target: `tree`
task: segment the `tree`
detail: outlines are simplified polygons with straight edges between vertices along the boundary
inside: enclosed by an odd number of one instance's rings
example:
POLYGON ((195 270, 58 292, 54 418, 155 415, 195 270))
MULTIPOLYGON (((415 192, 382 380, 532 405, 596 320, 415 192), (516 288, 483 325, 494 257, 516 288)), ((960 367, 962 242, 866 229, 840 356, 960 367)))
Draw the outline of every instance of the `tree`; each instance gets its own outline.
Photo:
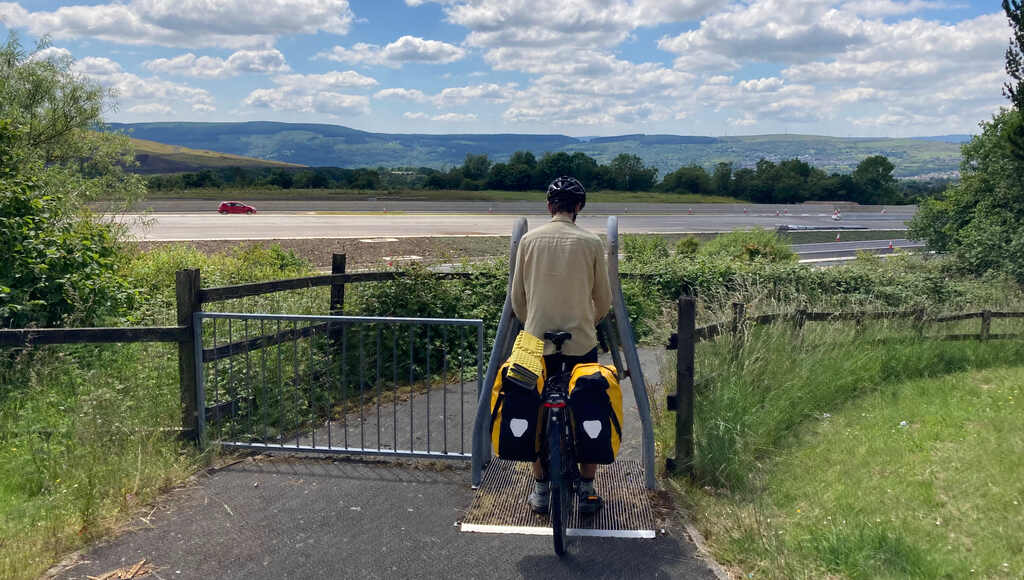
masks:
POLYGON ((733 168, 732 163, 724 162, 719 162, 715 167, 714 171, 711 177, 711 187, 713 192, 718 195, 725 196, 732 196, 732 178, 733 168))
POLYGON ((129 141, 125 136, 95 131, 102 121, 100 113, 110 106, 110 94, 72 71, 70 59, 43 59, 25 52, 14 35, 0 49, 0 248, 0 327, 94 324, 122 312, 134 296, 117 274, 123 254, 118 239, 121 229, 96 218, 83 203, 104 195, 130 202, 144 194, 144 180, 123 170, 134 161, 129 141))
POLYGON ((861 190, 861 198, 853 200, 860 203, 871 204, 893 203, 898 197, 898 191, 896 179, 891 175, 895 166, 884 156, 878 155, 868 157, 861 161, 851 175, 853 180, 861 190))
MULTIPOLYGON (((1003 85, 1003 95, 1009 99, 1013 107, 1018 111, 1024 111, 1024 10, 1019 0, 1003 0, 1002 7, 1009 21, 1011 32, 1010 43, 1005 54, 1005 69, 1011 80, 1003 85)), ((1024 160, 1024 119, 1016 117, 1007 121, 1007 125, 1004 134, 1011 152, 1016 158, 1024 160)))
POLYGON ((610 170, 615 182, 615 188, 627 191, 650 191, 654 185, 657 173, 657 168, 645 166, 642 159, 637 155, 622 153, 615 157, 610 164, 610 170))
POLYGON ((70 57, 38 58, 39 51, 49 46, 45 38, 31 54, 27 53, 13 33, 0 49, 0 119, 10 120, 12 131, 7 146, 20 151, 24 168, 34 164, 46 167, 35 175, 43 187, 63 190, 63 200, 70 204, 79 204, 102 197, 106 200, 120 200, 127 205, 141 198, 146 193, 143 179, 124 170, 135 165, 133 148, 127 136, 102 131, 102 111, 113 108, 112 93, 73 71, 70 57))
POLYGON ((679 169, 665 176, 659 188, 663 191, 678 193, 687 193, 705 195, 712 192, 712 180, 703 167, 696 165, 690 165, 679 169))
POLYGON ((947 189, 942 196, 924 201, 909 225, 911 238, 924 240, 930 249, 952 253, 960 265, 970 272, 980 274, 994 270, 1009 273, 1020 283, 1024 283, 1024 161, 1012 153, 1006 142, 1006 133, 1021 122, 1021 111, 1004 109, 989 122, 980 123, 983 132, 962 146, 961 181, 947 189))
POLYGON ((1018 110, 1024 111, 1024 51, 1024 12, 1021 0, 1002 0, 1002 7, 1009 21, 1011 32, 1010 44, 1005 53, 1005 68, 1012 81, 1005 82, 1003 86, 1003 95, 1009 99, 1014 107, 1018 110))
POLYGON ((467 153, 463 166, 462 173, 465 178, 471 180, 485 180, 491 167, 491 162, 486 154, 478 155, 467 153))

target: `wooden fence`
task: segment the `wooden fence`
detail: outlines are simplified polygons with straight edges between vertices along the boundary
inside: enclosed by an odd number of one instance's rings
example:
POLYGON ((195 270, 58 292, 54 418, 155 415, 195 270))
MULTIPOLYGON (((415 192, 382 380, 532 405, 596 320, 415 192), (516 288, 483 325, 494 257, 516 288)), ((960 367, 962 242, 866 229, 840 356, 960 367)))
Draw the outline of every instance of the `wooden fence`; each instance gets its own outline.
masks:
MULTIPOLYGON (((990 332, 992 319, 1024 318, 1024 312, 999 312, 987 310, 927 318, 924 310, 836 312, 819 312, 800 310, 791 313, 769 314, 747 317, 745 303, 732 303, 733 316, 730 321, 719 322, 700 327, 696 326, 696 303, 695 298, 683 295, 678 300, 677 332, 671 335, 666 350, 677 350, 677 377, 676 394, 667 396, 667 409, 676 412, 675 445, 676 457, 667 459, 667 471, 690 473, 694 455, 693 427, 694 415, 695 363, 695 347, 697 343, 713 339, 727 332, 737 339, 748 326, 788 321, 797 330, 801 329, 809 322, 853 321, 860 327, 865 321, 906 319, 911 320, 922 338, 944 340, 988 340, 1021 338, 1019 333, 994 334, 990 332), (955 322, 980 318, 979 333, 926 336, 923 331, 928 324, 955 322)), ((739 356, 742 340, 735 340, 734 356, 739 356)))
MULTIPOLYGON (((330 286, 329 314, 334 315, 344 314, 345 284, 395 280, 408 274, 399 271, 346 273, 346 254, 333 254, 331 274, 220 287, 201 288, 201 272, 197 269, 178 270, 175 277, 177 326, 163 327, 67 328, 43 329, 0 329, 0 347, 27 347, 48 344, 115 343, 149 342, 178 344, 179 379, 182 405, 182 436, 195 441, 200 402, 196 398, 197 365, 236 353, 299 339, 303 336, 289 331, 261 336, 203 351, 201 361, 196 360, 193 314, 202 310, 204 304, 283 291, 330 286)), ((473 275, 465 272, 433 273, 440 279, 464 278, 473 275)))
MULTIPOLYGON (((220 287, 201 288, 201 273, 197 268, 176 271, 176 300, 177 326, 149 327, 38 329, 0 329, 0 347, 28 347, 47 344, 156 342, 178 344, 179 379, 182 405, 182 431, 184 437, 195 440, 200 402, 196 400, 196 371, 198 365, 232 355, 302 338, 306 334, 289 330, 251 338, 202 351, 202 361, 196 361, 193 314, 202 310, 204 304, 283 291, 330 286, 329 314, 343 315, 346 284, 396 280, 408 274, 398 271, 346 273, 346 254, 333 254, 331 274, 220 287)), ((799 310, 791 314, 770 314, 747 317, 743 303, 734 303, 732 320, 699 327, 695 325, 696 304, 692 298, 684 296, 679 299, 678 330, 672 336, 667 349, 679 351, 677 366, 677 394, 669 397, 669 409, 678 412, 676 433, 677 457, 669 466, 686 469, 692 459, 693 388, 694 380, 693 358, 695 344, 727 333, 735 335, 751 324, 767 324, 788 318, 797 329, 809 322, 850 320, 858 323, 878 319, 914 319, 922 330, 927 323, 939 323, 981 318, 979 334, 943 335, 942 339, 950 340, 1018 338, 1017 334, 990 334, 991 320, 995 318, 1024 318, 1024 313, 981 311, 926 319, 924 310, 884 312, 814 312, 799 310)), ((475 274, 464 272, 433 273, 439 279, 469 278, 475 274)), ((646 277, 622 273, 623 277, 646 277)))

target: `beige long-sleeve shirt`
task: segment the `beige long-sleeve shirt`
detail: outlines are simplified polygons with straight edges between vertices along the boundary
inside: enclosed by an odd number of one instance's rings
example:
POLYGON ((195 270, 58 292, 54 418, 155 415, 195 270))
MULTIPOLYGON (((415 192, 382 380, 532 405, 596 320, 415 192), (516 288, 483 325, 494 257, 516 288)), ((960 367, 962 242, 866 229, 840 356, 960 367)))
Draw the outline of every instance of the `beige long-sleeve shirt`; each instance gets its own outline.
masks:
MULTIPOLYGON (((526 331, 540 338, 545 331, 559 330, 571 332, 573 338, 565 343, 562 350, 565 355, 579 356, 585 354, 597 345, 595 325, 607 312, 611 303, 611 294, 603 244, 597 236, 580 228, 567 217, 555 216, 550 222, 524 235, 520 243, 510 292, 512 305, 516 317, 523 322, 526 331)), ((550 342, 545 341, 545 355, 556 351, 550 342)))

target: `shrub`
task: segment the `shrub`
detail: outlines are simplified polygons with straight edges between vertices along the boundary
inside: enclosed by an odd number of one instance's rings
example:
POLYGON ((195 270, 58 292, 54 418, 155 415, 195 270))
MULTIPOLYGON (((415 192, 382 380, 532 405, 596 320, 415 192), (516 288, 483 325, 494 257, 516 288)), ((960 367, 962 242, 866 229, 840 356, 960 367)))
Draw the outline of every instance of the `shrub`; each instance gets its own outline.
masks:
POLYGON ((101 321, 119 315, 134 302, 134 294, 118 274, 122 261, 121 246, 112 227, 91 220, 86 212, 72 209, 57 196, 48 194, 32 179, 0 174, 0 245, 4 250, 0 255, 0 327, 97 325, 101 321))
POLYGON ((747 230, 736 231, 720 235, 701 246, 698 251, 699 255, 726 257, 748 261, 789 262, 796 261, 796 254, 790 249, 789 244, 780 238, 776 232, 757 228, 747 230))
POLYGON ((696 254, 700 246, 699 240, 693 235, 689 235, 678 240, 675 246, 675 253, 679 256, 692 256, 696 254))

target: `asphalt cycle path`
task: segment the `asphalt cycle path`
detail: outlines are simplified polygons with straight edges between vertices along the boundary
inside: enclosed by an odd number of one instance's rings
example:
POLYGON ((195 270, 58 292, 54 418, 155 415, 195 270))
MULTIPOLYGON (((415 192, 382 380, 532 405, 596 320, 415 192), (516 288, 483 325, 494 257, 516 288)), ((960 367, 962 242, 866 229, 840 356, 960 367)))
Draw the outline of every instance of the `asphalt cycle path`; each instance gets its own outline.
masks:
MULTIPOLYGON (((237 462, 198 474, 190 484, 173 490, 132 521, 127 532, 78 555, 53 572, 51 578, 83 579, 146 560, 155 578, 281 579, 286 578, 611 578, 716 578, 716 566, 701 558, 679 515, 667 506, 662 492, 656 539, 573 538, 567 557, 560 559, 553 553, 551 537, 460 532, 458 525, 473 496, 468 462, 325 458, 280 454, 241 457, 237 462)), ((622 381, 626 413, 621 458, 639 458, 640 429, 629 381, 622 381)), ((660 381, 659 366, 663 351, 645 350, 640 354, 647 381, 654 389, 660 381)))

